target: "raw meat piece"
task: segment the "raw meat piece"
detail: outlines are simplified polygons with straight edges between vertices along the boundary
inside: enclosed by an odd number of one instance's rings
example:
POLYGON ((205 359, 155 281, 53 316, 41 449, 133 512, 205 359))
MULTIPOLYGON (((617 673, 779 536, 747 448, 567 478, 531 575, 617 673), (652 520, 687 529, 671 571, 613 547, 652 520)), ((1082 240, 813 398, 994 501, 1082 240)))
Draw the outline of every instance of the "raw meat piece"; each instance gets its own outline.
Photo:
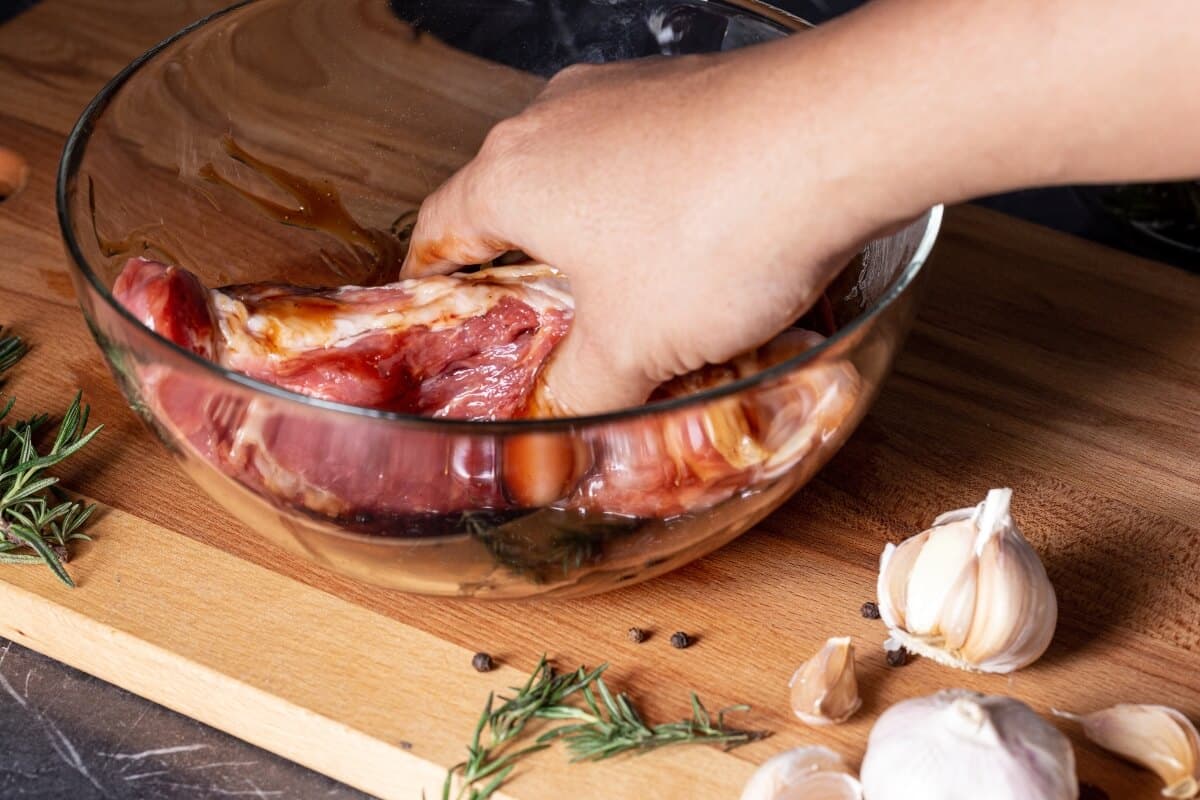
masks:
MULTIPOLYGON (((711 507, 739 492, 779 477, 819 449, 841 443, 834 439, 854 409, 860 382, 856 371, 848 363, 815 363, 778 381, 757 387, 754 391, 609 429, 598 437, 595 461, 567 497, 569 506, 592 511, 619 509, 621 513, 648 518, 666 518, 711 507)), ((752 375, 805 351, 824 339, 811 331, 790 330, 764 346, 723 365, 707 367, 667 383, 656 392, 656 400, 684 396, 752 375)))
POLYGON ((209 301, 209 293, 191 272, 144 259, 136 258, 129 260, 115 281, 113 292, 116 299, 147 327, 165 338, 198 355, 211 360, 215 358, 215 325, 209 301))
MULTIPOLYGON (((580 434, 458 435, 394 421, 347 417, 222 388, 220 381, 163 367, 142 367, 143 398, 159 421, 225 474, 281 505, 340 519, 557 505, 576 510, 661 518, 702 510, 782 475, 819 448, 835 446, 860 392, 858 373, 846 361, 821 361, 742 396, 584 429, 580 434)), ((206 290, 183 269, 133 258, 118 279, 113 292, 145 324, 183 347, 236 371, 310 396, 378 409, 433 416, 486 420, 523 416, 539 405, 534 396, 538 371, 569 325, 573 305, 564 281, 550 267, 527 265, 401 282, 381 287, 320 290, 260 285, 206 290)), ((794 329, 754 352, 724 365, 709 367, 660 387, 656 399, 680 396, 742 378, 822 342, 821 335, 794 329)))
POLYGON ((473 274, 435 277, 368 288, 309 289, 269 284, 237 286, 208 291, 188 271, 139 258, 130 260, 114 284, 115 297, 149 327, 181 346, 239 373, 304 394, 357 406, 437 417, 492 419, 512 417, 523 409, 541 365, 568 328, 573 306, 564 280, 551 269, 537 265, 499 268, 473 274))

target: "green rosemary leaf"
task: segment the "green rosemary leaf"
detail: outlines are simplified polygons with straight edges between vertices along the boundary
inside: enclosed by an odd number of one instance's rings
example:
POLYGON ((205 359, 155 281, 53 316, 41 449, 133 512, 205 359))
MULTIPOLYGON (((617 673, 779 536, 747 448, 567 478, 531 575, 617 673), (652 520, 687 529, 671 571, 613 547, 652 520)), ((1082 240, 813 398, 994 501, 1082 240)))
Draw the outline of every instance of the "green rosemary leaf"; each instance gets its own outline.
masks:
POLYGON ((10 523, 15 520, 19 524, 31 529, 35 529, 38 527, 36 522, 27 515, 19 508, 11 508, 7 510, 10 523))
POLYGON ((6 551, 0 551, 0 564, 17 564, 21 565, 38 564, 44 563, 39 556, 34 555, 12 554, 6 551))
MULTIPOLYGON (((45 414, 35 415, 23 421, 5 424, 15 404, 12 398, 0 404, 0 563, 14 564, 45 563, 63 583, 73 587, 74 583, 63 566, 68 542, 74 539, 87 539, 80 531, 94 511, 92 506, 51 496, 59 478, 43 474, 73 455, 89 443, 99 431, 99 426, 88 433, 89 408, 83 404, 81 394, 77 393, 64 415, 47 452, 40 453, 34 437, 50 418, 45 414)), ((9 369, 24 356, 28 349, 18 337, 6 336, 0 330, 0 374, 9 369)))
POLYGON ((494 699, 494 693, 489 693, 484 711, 479 720, 475 729, 474 734, 470 748, 473 751, 478 751, 480 746, 480 738, 484 729, 491 718, 494 699))
POLYGON ((585 687, 581 690, 581 694, 585 703, 590 710, 593 717, 598 720, 602 719, 601 712, 597 704, 594 691, 589 687, 585 687))
POLYGON ((518 760, 560 740, 564 742, 573 762, 603 760, 625 754, 641 753, 676 744, 708 744, 731 748, 767 736, 766 732, 741 730, 725 726, 725 713, 747 709, 738 705, 719 711, 715 722, 696 694, 691 692, 691 719, 649 727, 626 693, 613 693, 602 678, 608 664, 589 671, 584 666, 571 673, 556 674, 543 655, 523 686, 511 689, 515 694, 493 710, 494 696, 490 696, 469 748, 467 761, 450 769, 443 790, 443 800, 450 800, 454 775, 461 772, 463 783, 457 797, 472 800, 489 797, 508 779, 518 760), (513 751, 505 751, 507 744, 521 735, 529 721, 538 720, 568 722, 539 734, 532 745, 513 751), (485 786, 475 789, 479 782, 489 778, 485 786), (489 744, 483 747, 485 727, 489 744))
POLYGON ((718 728, 725 728, 725 715, 728 713, 744 713, 751 710, 751 706, 744 704, 738 704, 718 710, 717 725, 718 728))
POLYGON ((710 727, 711 719, 707 711, 702 704, 695 692, 691 692, 691 703, 693 711, 693 719, 703 727, 707 728, 710 727))
MULTIPOLYGON (((585 724, 589 724, 596 719, 595 715, 584 710, 573 706, 560 705, 547 707, 538 712, 538 718, 548 720, 560 721, 565 720, 573 720, 580 721, 585 724)), ((539 737, 539 741, 549 741, 561 735, 561 732, 572 726, 563 726, 545 732, 539 737)))
POLYGON ((481 780, 502 769, 511 769, 517 759, 534 752, 545 749, 549 746, 545 744, 534 744, 522 749, 505 754, 486 763, 471 773, 471 777, 475 781, 481 780))
POLYGON ((8 536, 22 542, 35 552, 63 583, 69 587, 75 588, 75 583, 63 566, 60 558, 44 540, 37 531, 27 529, 17 525, 9 525, 7 532, 8 536))
POLYGON ((464 762, 451 767, 447 772, 446 778, 443 784, 442 796, 442 800, 451 800, 451 795, 454 775, 466 767, 466 763, 464 762))
POLYGON ((508 778, 515 768, 515 765, 510 765, 494 776, 492 780, 481 789, 472 791, 471 800, 486 800, 491 797, 508 778))
POLYGON ((90 541, 91 537, 78 532, 90 519, 96 508, 94 504, 77 503, 72 503, 60 522, 56 521, 51 523, 51 530, 55 537, 63 544, 70 540, 79 539, 90 541))
POLYGON ((72 504, 70 501, 60 502, 57 506, 50 507, 46 497, 40 497, 32 501, 40 510, 40 517, 48 524, 64 516, 70 511, 72 504))
POLYGON ((644 727, 644 723, 636 710, 631 705, 626 695, 620 694, 617 699, 622 715, 626 718, 644 727))
POLYGON ((28 349, 22 340, 15 336, 5 336, 2 328, 0 328, 0 375, 11 368, 24 356, 28 349))
POLYGON ((56 465, 77 452, 90 442, 101 428, 97 427, 83 437, 59 448, 54 449, 49 453, 43 456, 35 456, 36 451, 32 442, 32 434, 27 431, 22 431, 17 434, 21 442, 20 462, 15 466, 0 474, 0 481, 11 478, 21 473, 34 473, 56 465))
POLYGON ((15 434, 14 448, 16 452, 19 461, 24 462, 34 457, 36 452, 33 445, 32 436, 32 432, 28 429, 20 429, 15 434))
MULTIPOLYGON (((13 505, 32 497, 56 484, 59 479, 52 477, 46 477, 30 483, 14 481, 9 490, 0 500, 0 509, 13 505)), ((0 478, 5 477, 0 474, 0 478)))

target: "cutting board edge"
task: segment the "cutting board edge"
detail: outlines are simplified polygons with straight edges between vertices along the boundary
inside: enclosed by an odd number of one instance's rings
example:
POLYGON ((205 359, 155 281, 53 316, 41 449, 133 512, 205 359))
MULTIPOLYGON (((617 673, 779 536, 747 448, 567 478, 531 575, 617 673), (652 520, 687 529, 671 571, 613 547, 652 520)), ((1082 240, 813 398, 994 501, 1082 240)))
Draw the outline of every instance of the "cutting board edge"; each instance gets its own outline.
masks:
POLYGON ((416 755, 399 743, 392 745, 334 719, 239 680, 233 676, 183 657, 146 639, 125 632, 1 579, 0 601, 21 624, 15 624, 8 618, 0 620, 0 635, 22 645, 219 730, 381 798, 411 800, 415 783, 425 787, 441 784, 446 767, 416 755), (225 697, 221 703, 203 702, 219 690, 225 697), (322 747, 302 747, 302 741, 322 740, 322 747), (402 773, 410 777, 399 784, 389 776, 402 773), (296 726, 306 722, 312 733, 305 735, 296 726), (382 763, 396 768, 379 775, 382 763), (289 737, 277 734, 286 727, 294 731, 289 737))

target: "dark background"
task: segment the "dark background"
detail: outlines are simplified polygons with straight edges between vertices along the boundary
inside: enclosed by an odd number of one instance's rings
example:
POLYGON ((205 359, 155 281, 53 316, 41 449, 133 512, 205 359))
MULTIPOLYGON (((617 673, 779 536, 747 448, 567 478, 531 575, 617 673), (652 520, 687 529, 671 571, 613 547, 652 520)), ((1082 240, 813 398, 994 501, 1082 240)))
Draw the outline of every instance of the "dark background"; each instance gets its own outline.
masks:
MULTIPOLYGON (((1140 233, 1097 207, 1094 196, 1073 186, 1044 189, 1034 189, 976 200, 979 204, 1075 235, 1195 271, 1200 271, 1200 218, 1200 205, 1193 212, 1192 240, 1197 246, 1189 249, 1164 244, 1140 233)), ((471 0, 432 0, 422 15, 442 37, 453 42, 459 36, 470 49, 495 50, 494 57, 506 61, 503 41, 514 36, 510 31, 487 32, 482 34, 477 30, 464 32, 461 25, 451 24, 441 31, 435 18, 444 17, 448 20, 468 18, 471 0), (490 40, 481 45, 481 36, 490 40)), ((861 5, 865 0, 772 0, 775 5, 813 22, 821 22, 861 5)), ((556 16, 569 20, 576 6, 592 6, 573 0, 533 0, 527 16, 544 16, 541 6, 552 6, 561 10, 556 16)), ((36 4, 40 0, 0 0, 0 24, 36 4)), ((407 0, 396 4, 407 8, 423 4, 420 0, 407 0)), ((605 11, 592 8, 585 12, 594 16, 605 11)))

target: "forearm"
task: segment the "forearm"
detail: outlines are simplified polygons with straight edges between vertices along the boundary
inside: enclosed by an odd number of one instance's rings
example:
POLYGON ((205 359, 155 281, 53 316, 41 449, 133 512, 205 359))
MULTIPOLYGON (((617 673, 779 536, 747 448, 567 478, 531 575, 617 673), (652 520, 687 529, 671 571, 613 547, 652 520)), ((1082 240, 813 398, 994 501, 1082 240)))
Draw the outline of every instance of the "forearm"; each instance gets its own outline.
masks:
POLYGON ((571 331, 542 375, 559 408, 576 414, 642 402, 654 385, 707 363, 719 363, 769 340, 804 311, 865 239, 941 203, 1022 186, 1074 182, 1160 179, 1200 174, 1200 152, 1193 143, 1200 128, 1200 4, 1195 0, 1156 0, 1154 18, 1129 9, 1125 0, 877 0, 866 7, 812 32, 727 54, 630 62, 573 70, 553 79, 539 101, 493 130, 478 156, 423 204, 404 271, 406 276, 448 271, 516 248, 567 272, 577 304, 571 331))
POLYGON ((787 46, 794 50, 774 70, 802 89, 802 108, 795 109, 793 123, 808 126, 827 120, 826 148, 846 153, 840 162, 832 152, 822 157, 847 172, 847 185, 870 179, 887 210, 910 215, 935 202, 950 202, 1021 187, 1054 184, 1185 178, 1200 175, 1200 4, 1192 0, 1159 0, 1138 10, 1119 0, 879 0, 787 46))

